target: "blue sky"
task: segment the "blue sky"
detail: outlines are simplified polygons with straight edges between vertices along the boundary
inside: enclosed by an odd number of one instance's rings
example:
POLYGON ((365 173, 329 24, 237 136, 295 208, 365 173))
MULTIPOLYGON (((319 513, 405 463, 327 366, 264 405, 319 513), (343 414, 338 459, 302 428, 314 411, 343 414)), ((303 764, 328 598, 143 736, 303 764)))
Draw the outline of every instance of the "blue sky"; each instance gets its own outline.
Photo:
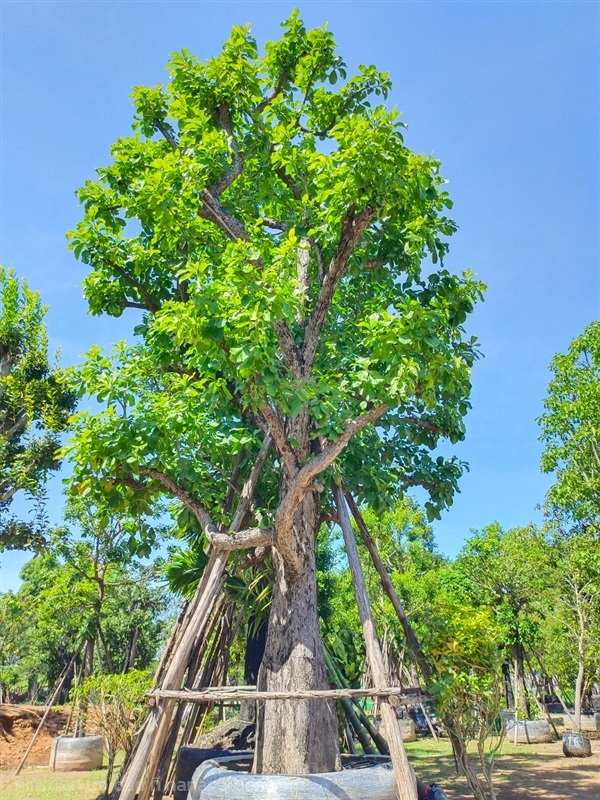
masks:
MULTIPOLYGON (((0 260, 24 275, 50 306, 47 321, 52 345, 61 347, 63 364, 73 364, 92 343, 105 345, 131 334, 133 318, 89 318, 79 285, 84 270, 66 250, 65 234, 81 217, 73 192, 102 165, 108 164, 110 143, 131 130, 131 87, 166 81, 164 67, 170 53, 184 47, 202 57, 217 54, 232 25, 249 22, 259 43, 279 36, 279 24, 297 4, 308 27, 328 23, 349 66, 370 62, 390 72, 395 87, 389 102, 398 106, 408 124, 407 145, 441 159, 459 226, 446 265, 457 271, 470 266, 488 286, 487 298, 468 325, 479 338, 485 358, 476 365, 467 439, 455 452, 472 466, 451 509, 435 527, 441 550, 454 554, 469 531, 495 520, 508 527, 541 520, 535 505, 542 503, 551 478, 540 474, 537 418, 542 410, 551 359, 600 314, 599 157, 599 81, 600 5, 594 2, 453 2, 183 2, 173 1, 31 2, 2 0, 0 260)), ((16 585, 23 554, 5 555, 0 580, 4 590, 16 585)), ((60 515, 60 481, 51 482, 53 520, 60 515)))

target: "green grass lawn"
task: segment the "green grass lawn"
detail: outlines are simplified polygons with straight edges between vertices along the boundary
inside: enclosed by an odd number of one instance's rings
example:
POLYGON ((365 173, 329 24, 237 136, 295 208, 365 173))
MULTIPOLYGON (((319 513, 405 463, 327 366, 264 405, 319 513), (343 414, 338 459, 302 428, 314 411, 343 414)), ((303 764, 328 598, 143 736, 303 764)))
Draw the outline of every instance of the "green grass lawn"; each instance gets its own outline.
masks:
POLYGON ((95 770, 91 772, 51 772, 48 768, 33 767, 24 769, 19 776, 14 776, 14 770, 0 772, 0 800, 95 800, 103 792, 106 776, 106 769, 95 770))

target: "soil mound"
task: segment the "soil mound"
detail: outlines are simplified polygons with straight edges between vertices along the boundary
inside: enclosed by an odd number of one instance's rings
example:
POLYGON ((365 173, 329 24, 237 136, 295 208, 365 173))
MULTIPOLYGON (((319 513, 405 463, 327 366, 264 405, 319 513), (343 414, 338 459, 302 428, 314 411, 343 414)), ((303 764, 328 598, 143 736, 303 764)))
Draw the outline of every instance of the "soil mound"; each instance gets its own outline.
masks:
MULTIPOLYGON (((0 769, 11 769, 17 767, 36 730, 45 711, 44 706, 35 706, 0 704, 0 769)), ((52 709, 49 714, 28 758, 27 765, 39 765, 48 766, 53 738, 64 732, 69 714, 61 709, 52 709)))

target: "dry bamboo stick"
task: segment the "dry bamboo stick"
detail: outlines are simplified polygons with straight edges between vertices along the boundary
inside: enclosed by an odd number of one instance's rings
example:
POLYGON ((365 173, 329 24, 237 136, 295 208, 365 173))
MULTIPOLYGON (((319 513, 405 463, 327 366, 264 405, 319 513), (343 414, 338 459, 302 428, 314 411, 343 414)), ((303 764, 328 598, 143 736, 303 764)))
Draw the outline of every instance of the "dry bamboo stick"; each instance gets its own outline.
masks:
MULTIPOLYGON (((340 525, 343 535, 349 564, 353 579, 363 630, 367 655, 374 681, 380 684, 388 683, 386 672, 367 593, 366 585, 360 561, 355 537, 351 525, 345 498, 339 486, 334 486, 333 491, 340 525)), ((416 780, 408 761, 396 713, 389 700, 392 695, 391 691, 387 696, 389 701, 381 704, 381 714, 399 795, 399 800, 418 800, 417 793, 416 780)))
POLYGON ((200 690, 175 690, 159 689, 148 692, 149 698, 168 699, 192 703, 213 702, 222 702, 235 705, 239 700, 267 700, 348 699, 364 697, 397 697, 401 703, 403 698, 409 699, 413 702, 418 702, 423 696, 419 688, 409 692, 406 688, 396 687, 348 689, 311 690, 293 691, 258 691, 253 687, 211 687, 200 690))
MULTIPOLYGON (((187 626, 169 663, 166 667, 162 685, 167 688, 173 688, 181 686, 193 645, 200 631, 206 627, 212 609, 221 589, 228 552, 224 551, 217 552, 212 550, 196 594, 200 599, 195 606, 194 618, 187 626)), ((172 701, 157 705, 152 709, 144 727, 137 749, 123 778, 118 796, 120 800, 134 800, 138 792, 138 787, 146 770, 151 784, 154 776, 152 770, 156 768, 156 754, 161 754, 176 704, 172 701)), ((145 790, 143 786, 139 793, 145 790)))
POLYGON ((27 749, 20 762, 15 772, 15 776, 18 776, 24 765, 29 755, 45 721, 49 714, 53 704, 61 689, 74 663, 82 650, 84 642, 82 641, 77 651, 73 656, 61 675, 53 693, 48 703, 44 713, 27 749))

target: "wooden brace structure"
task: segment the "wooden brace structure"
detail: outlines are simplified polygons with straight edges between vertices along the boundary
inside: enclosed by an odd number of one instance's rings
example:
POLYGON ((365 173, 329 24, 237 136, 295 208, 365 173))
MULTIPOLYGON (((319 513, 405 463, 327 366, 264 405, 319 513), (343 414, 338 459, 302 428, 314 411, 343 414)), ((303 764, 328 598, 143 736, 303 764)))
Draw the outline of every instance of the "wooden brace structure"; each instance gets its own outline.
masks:
MULTIPOLYGON (((341 527, 352 576, 365 639, 367 659, 376 688, 350 689, 345 687, 322 690, 278 692, 258 692, 255 687, 236 687, 214 686, 196 688, 192 685, 197 673, 189 666, 198 662, 195 653, 203 647, 209 625, 221 598, 229 550, 219 550, 217 543, 211 546, 208 563, 194 597, 180 617, 168 643, 155 676, 155 689, 149 693, 149 714, 141 730, 134 748, 111 795, 111 800, 159 800, 163 795, 166 778, 177 742, 183 710, 190 704, 236 703, 241 700, 302 699, 334 699, 346 702, 369 696, 379 698, 384 731, 397 783, 399 800, 417 800, 414 776, 408 762, 399 724, 394 707, 407 702, 422 703, 426 698, 419 688, 394 687, 390 686, 370 606, 354 533, 349 519, 348 506, 355 517, 359 516, 358 509, 350 496, 338 487, 333 487, 338 522, 341 527)), ((387 594, 390 595, 391 581, 366 530, 360 517, 357 521, 361 536, 369 538, 368 547, 387 594)), ((420 648, 397 597, 394 592, 393 604, 404 629, 409 649, 420 648)), ((242 519, 239 509, 229 531, 234 532, 242 519)), ((257 479, 252 474, 247 483, 257 479)))

